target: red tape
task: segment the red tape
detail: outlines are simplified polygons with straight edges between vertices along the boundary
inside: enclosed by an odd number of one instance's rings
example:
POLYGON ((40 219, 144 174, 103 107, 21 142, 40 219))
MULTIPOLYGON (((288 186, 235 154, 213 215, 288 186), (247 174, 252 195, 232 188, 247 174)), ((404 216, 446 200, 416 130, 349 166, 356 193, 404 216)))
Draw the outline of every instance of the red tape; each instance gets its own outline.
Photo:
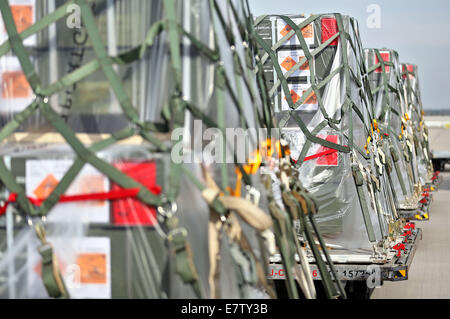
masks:
MULTIPOLYGON (((124 189, 112 190, 107 192, 95 193, 72 195, 61 195, 58 202, 62 203, 66 202, 90 201, 109 200, 121 199, 125 198, 136 197, 141 189, 137 188, 131 188, 129 189, 124 189)), ((8 199, 0 208, 0 216, 4 214, 7 208, 10 203, 15 203, 18 197, 17 193, 11 193, 8 199)), ((31 197, 26 197, 33 205, 40 206, 45 199, 39 199, 31 197)), ((158 186, 154 186, 149 188, 150 191, 156 195, 161 194, 161 188, 158 186)))
MULTIPOLYGON (((313 154, 315 155, 308 156, 304 158, 304 162, 310 160, 321 157, 322 156, 328 155, 339 151, 335 149, 329 149, 327 150, 319 153, 313 154)), ((297 162, 297 160, 293 159, 292 159, 296 164, 297 162)))

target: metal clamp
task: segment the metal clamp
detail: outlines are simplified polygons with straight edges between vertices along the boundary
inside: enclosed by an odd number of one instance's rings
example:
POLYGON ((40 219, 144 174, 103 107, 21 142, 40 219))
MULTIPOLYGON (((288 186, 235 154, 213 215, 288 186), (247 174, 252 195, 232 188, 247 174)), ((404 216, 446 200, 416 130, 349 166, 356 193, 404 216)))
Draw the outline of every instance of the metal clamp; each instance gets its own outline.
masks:
POLYGON ((251 202, 256 205, 258 205, 260 200, 261 195, 259 189, 258 191, 255 187, 248 185, 246 185, 246 196, 245 198, 251 202))
POLYGON ((170 202, 172 203, 166 202, 162 205, 157 207, 157 210, 159 214, 160 215, 167 218, 172 217, 177 211, 177 206, 176 202, 170 202), (171 208, 167 209, 163 206, 167 206, 170 205, 170 207, 171 208))

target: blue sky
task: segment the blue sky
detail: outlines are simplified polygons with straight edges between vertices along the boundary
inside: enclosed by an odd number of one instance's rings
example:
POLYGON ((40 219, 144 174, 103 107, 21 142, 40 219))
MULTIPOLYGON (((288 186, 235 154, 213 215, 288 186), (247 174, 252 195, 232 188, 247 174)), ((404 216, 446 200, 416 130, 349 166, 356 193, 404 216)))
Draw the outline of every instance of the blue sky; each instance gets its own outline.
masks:
POLYGON ((254 16, 265 14, 325 13, 338 12, 358 18, 363 46, 379 48, 385 47, 397 50, 401 61, 418 64, 423 106, 427 109, 450 109, 450 100, 446 94, 450 94, 450 1, 446 0, 408 0, 310 0, 249 0, 251 10, 254 16), (376 4, 380 6, 381 12, 381 25, 380 29, 368 28, 366 21, 370 14, 366 10, 370 4, 376 4))

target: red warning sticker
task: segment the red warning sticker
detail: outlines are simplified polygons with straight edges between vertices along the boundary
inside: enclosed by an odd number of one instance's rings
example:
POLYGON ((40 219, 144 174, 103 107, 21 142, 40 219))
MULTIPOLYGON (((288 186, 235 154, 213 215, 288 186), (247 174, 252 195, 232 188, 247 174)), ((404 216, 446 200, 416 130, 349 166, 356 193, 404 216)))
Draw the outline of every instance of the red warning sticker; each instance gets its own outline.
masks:
MULTIPOLYGON (((113 223, 116 225, 144 225, 149 226, 154 225, 156 218, 156 212, 155 208, 142 203, 138 198, 127 198, 113 201, 112 206, 113 223)), ((135 180, 148 188, 151 192, 156 193, 155 189, 160 189, 156 184, 157 170, 155 162, 151 161, 152 162, 135 163, 137 162, 122 162, 114 164, 114 166, 135 180)), ((119 185, 116 184, 112 184, 111 190, 116 190, 121 189, 119 185)))
MULTIPOLYGON (((338 28, 336 19, 334 18, 322 18, 321 22, 322 30, 322 43, 326 42, 326 41, 332 37, 338 32, 338 28)), ((336 46, 338 43, 339 36, 338 36, 328 45, 332 46, 336 46)))
MULTIPOLYGON (((323 155, 317 158, 317 163, 316 161, 317 166, 338 166, 338 152, 336 151, 337 152, 332 152, 326 155, 323 155)), ((338 144, 338 135, 332 135, 322 136, 318 135, 318 137, 326 140, 333 143, 338 144)), ((333 149, 326 147, 322 146, 321 145, 317 151, 317 154, 333 150, 333 149)))
MULTIPOLYGON (((380 55, 384 62, 389 62, 390 60, 390 53, 388 52, 380 52, 380 55)), ((386 65, 385 65, 385 72, 388 73, 390 72, 390 66, 386 65)), ((375 73, 381 73, 382 71, 381 66, 375 70, 375 73)), ((379 63, 380 62, 378 59, 377 55, 375 55, 375 65, 379 63)))
MULTIPOLYGON (((402 73, 406 73, 406 70, 408 70, 408 72, 413 73, 414 71, 414 66, 411 64, 403 64, 402 67, 402 73), (406 69, 405 67, 406 65, 406 69)), ((413 79, 414 77, 414 75, 413 74, 409 74, 409 79, 413 79)), ((402 78, 405 79, 406 79, 406 74, 402 74, 402 78)))

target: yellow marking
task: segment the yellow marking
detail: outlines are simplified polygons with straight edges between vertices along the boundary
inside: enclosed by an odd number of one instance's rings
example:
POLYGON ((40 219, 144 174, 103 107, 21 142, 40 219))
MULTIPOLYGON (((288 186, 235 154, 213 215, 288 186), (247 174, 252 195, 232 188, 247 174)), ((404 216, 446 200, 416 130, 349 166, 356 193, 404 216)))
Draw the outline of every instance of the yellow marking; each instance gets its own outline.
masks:
POLYGON ((422 217, 418 214, 414 216, 416 217, 415 218, 419 220, 422 220, 422 217))
POLYGON ((423 216, 426 218, 424 219, 428 219, 428 217, 429 219, 428 214, 425 213, 423 216))
POLYGON ((399 273, 404 277, 406 277, 406 270, 399 270, 399 273))

